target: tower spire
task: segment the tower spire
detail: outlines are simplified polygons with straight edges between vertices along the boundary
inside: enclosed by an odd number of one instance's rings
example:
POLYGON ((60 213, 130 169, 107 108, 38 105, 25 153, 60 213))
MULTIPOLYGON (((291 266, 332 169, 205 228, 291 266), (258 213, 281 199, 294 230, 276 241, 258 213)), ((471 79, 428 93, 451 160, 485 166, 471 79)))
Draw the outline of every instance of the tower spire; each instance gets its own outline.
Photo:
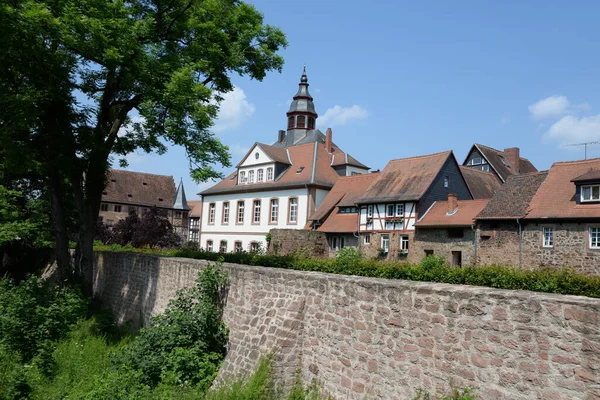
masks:
POLYGON ((289 110, 286 114, 288 118, 288 131, 307 131, 315 129, 315 122, 318 117, 314 106, 313 99, 308 90, 308 80, 306 72, 306 65, 304 65, 302 74, 299 85, 298 91, 294 97, 289 110))

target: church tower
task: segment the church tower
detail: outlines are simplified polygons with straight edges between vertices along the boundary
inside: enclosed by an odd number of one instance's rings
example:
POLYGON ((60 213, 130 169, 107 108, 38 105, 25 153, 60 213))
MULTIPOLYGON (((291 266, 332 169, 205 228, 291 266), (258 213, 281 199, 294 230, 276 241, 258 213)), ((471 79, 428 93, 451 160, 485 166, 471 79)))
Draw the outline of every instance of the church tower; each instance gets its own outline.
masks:
POLYGON ((292 131, 309 131, 315 129, 315 122, 318 117, 314 106, 313 99, 308 90, 308 81, 306 73, 306 68, 304 65, 304 68, 299 85, 298 91, 294 97, 289 110, 287 113, 288 120, 287 129, 288 133, 292 131))

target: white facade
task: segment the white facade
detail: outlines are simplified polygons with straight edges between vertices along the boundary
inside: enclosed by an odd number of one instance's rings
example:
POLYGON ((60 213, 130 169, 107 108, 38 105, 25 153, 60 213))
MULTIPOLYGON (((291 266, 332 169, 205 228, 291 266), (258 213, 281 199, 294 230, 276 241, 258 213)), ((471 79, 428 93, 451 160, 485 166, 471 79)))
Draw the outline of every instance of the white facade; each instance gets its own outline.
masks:
POLYGON ((309 216, 321 202, 325 195, 318 193, 326 190, 317 190, 314 208, 309 205, 309 189, 303 187, 295 189, 275 190, 246 193, 237 193, 206 195, 203 200, 200 246, 208 250, 212 241, 212 251, 220 251, 231 252, 236 250, 236 245, 241 246, 241 250, 249 251, 257 244, 266 249, 266 234, 272 229, 303 229, 309 216), (227 242, 222 250, 222 241, 227 242), (260 212, 256 211, 259 204, 260 212), (243 204, 243 211, 239 210, 243 204))
POLYGON ((414 225, 416 221, 416 202, 391 202, 389 203, 383 203, 364 205, 360 207, 360 213, 359 232, 390 231, 414 231, 414 225))

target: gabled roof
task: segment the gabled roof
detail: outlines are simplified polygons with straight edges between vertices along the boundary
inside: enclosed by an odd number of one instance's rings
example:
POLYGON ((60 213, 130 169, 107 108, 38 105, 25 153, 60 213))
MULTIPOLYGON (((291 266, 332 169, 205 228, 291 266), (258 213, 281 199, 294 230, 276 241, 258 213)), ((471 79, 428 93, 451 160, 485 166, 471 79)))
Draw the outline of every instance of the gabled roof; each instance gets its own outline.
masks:
POLYGON ((189 217, 193 218, 197 218, 201 217, 202 207, 202 200, 191 200, 187 202, 190 207, 191 207, 191 211, 189 215, 189 217))
POLYGON ((257 146, 264 151, 266 155, 270 157, 274 162, 285 164, 290 164, 289 160, 288 155, 285 148, 280 148, 256 142, 249 150, 239 163, 235 166, 237 168, 241 167, 244 162, 254 151, 257 146))
POLYGON ((272 181, 260 183, 237 184, 237 172, 234 172, 214 186, 202 192, 201 195, 224 193, 247 192, 266 190, 272 190, 309 185, 328 187, 332 187, 340 176, 335 171, 331 166, 331 155, 327 152, 323 143, 313 142, 301 145, 288 147, 282 150, 288 154, 291 165, 272 181))
MULTIPOLYGON (((538 171, 528 159, 520 157, 519 162, 519 168, 518 172, 510 163, 503 152, 499 150, 483 145, 475 143, 468 153, 467 158, 475 147, 479 152, 488 162, 494 171, 495 171, 504 183, 509 176, 519 174, 524 174, 538 171)), ((465 159, 464 165, 467 160, 465 159)))
POLYGON ((531 200, 542 183, 547 176, 547 172, 538 172, 522 175, 513 175, 508 177, 505 183, 498 189, 493 197, 482 211, 477 215, 476 219, 512 219, 523 218, 529 212, 531 200))
POLYGON ((350 155, 336 148, 336 150, 333 154, 332 162, 331 166, 337 166, 348 165, 355 166, 360 168, 369 169, 368 167, 360 162, 350 155))
POLYGON ((158 175, 138 172, 110 169, 107 175, 107 183, 102 198, 102 202, 112 202, 126 204, 149 206, 155 206, 165 208, 174 208, 176 191, 174 179, 170 176, 158 175))
POLYGON ((319 206, 317 210, 310 216, 309 220, 321 220, 328 216, 333 211, 336 206, 354 206, 359 198, 363 195, 366 190, 377 177, 379 173, 369 173, 360 175, 340 177, 319 206))
POLYGON ((436 201, 433 205, 421 219, 415 223, 415 227, 441 227, 464 226, 471 226, 474 222, 475 218, 488 203, 491 199, 481 199, 477 200, 457 200, 457 209, 449 213, 449 205, 448 201, 436 201))
POLYGON ((363 197, 358 200, 359 203, 419 200, 431 185, 446 161, 450 157, 454 157, 452 151, 444 152, 421 156, 391 160, 368 189, 363 197))
POLYGON ((598 173, 600 169, 600 158, 568 162, 560 162, 554 163, 548 172, 548 175, 533 198, 531 204, 531 210, 526 219, 551 218, 600 218, 600 203, 590 203, 576 204, 576 185, 572 182, 590 181, 591 176, 595 179, 600 177, 598 173))
POLYGON ((501 185, 497 178, 491 173, 464 166, 460 166, 461 173, 462 173, 468 188, 474 199, 487 199, 492 198, 494 193, 501 185))
MULTIPOLYGON (((600 181, 600 169, 590 169, 589 171, 571 180, 571 182, 577 183, 584 182, 589 182, 600 181)), ((600 166, 597 165, 593 165, 597 168, 599 168, 600 166)))

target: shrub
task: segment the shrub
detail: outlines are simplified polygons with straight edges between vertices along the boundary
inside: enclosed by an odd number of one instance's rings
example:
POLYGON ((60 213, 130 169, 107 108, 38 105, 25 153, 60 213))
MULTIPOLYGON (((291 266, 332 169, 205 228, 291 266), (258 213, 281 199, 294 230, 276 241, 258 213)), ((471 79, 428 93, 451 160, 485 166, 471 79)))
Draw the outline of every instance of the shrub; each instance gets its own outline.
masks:
POLYGON ((418 391, 416 397, 412 400, 476 400, 477 398, 471 388, 465 388, 459 389, 454 387, 449 394, 431 396, 428 391, 420 390, 418 391))

